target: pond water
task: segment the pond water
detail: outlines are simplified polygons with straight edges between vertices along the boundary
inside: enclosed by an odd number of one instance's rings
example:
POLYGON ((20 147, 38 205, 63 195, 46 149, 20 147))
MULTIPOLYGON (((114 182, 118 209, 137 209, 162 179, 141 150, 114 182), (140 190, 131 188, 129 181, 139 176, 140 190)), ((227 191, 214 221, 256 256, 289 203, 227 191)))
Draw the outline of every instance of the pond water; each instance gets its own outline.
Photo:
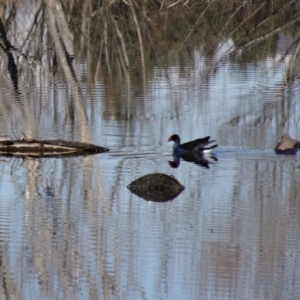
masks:
MULTIPOLYGON (((17 65, 20 69, 18 94, 7 70, 2 73, 0 88, 1 115, 0 122, 0 136, 12 138, 62 139, 87 142, 111 148, 110 152, 87 156, 40 158, 1 157, 0 204, 0 299, 255 299, 298 299, 300 292, 300 156, 277 156, 272 149, 283 132, 299 139, 300 106, 299 98, 300 82, 293 67, 295 57, 288 50, 297 38, 287 33, 279 33, 276 42, 276 50, 268 54, 257 52, 255 57, 238 55, 224 59, 224 53, 235 43, 229 37, 213 56, 205 54, 201 45, 179 59, 175 54, 166 65, 160 65, 154 59, 144 74, 132 75, 130 85, 126 76, 114 75, 108 80, 101 75, 91 78, 92 58, 82 60, 77 53, 75 75, 70 77, 64 69, 54 75, 46 68, 48 56, 43 54, 37 65, 24 63, 20 57, 17 65), (162 173, 174 176, 185 188, 175 199, 165 202, 145 201, 129 191, 128 184, 139 177, 152 173, 162 173), (212 151, 216 159, 210 159, 209 168, 181 160, 178 168, 171 168, 167 162, 172 160, 172 143, 167 142, 168 136, 179 133, 183 142, 210 135, 220 145, 212 151)), ((16 46, 25 45, 9 36, 16 46)), ((51 26, 51 14, 48 10, 49 23, 45 26, 51 26)), ((54 43, 54 47, 59 55, 58 45, 54 43)))

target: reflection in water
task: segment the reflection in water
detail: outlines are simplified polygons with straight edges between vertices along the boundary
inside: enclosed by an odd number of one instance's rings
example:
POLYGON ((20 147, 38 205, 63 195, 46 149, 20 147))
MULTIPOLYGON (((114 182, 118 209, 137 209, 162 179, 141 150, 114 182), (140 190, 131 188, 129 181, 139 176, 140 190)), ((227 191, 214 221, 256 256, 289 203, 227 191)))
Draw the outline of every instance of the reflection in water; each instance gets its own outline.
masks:
POLYGON ((217 158, 215 155, 203 155, 202 153, 196 152, 194 153, 183 153, 179 155, 175 154, 173 154, 173 161, 168 161, 169 166, 173 168, 178 168, 180 165, 180 159, 182 159, 185 161, 194 163, 197 165, 199 165, 205 168, 209 168, 209 164, 213 163, 219 160, 217 158))
POLYGON ((0 27, 2 51, 0 90, 0 134, 16 138, 23 130, 29 138, 77 140, 91 142, 118 151, 118 156, 108 153, 85 157, 12 160, 0 159, 0 299, 9 299, 298 299, 300 282, 299 242, 300 238, 300 164, 297 156, 276 156, 272 150, 278 134, 287 131, 297 138, 299 118, 299 40, 294 36, 298 31, 299 12, 296 1, 243 1, 237 6, 228 1, 198 1, 191 11, 193 0, 184 6, 180 0, 171 4, 167 1, 155 8, 150 2, 138 9, 138 3, 128 0, 125 5, 122 1, 99 1, 91 6, 89 1, 12 1, 10 5, 2 4, 0 27), (170 169, 165 162, 165 153, 169 148, 165 140, 171 132, 179 132, 188 140, 210 133, 218 142, 218 162, 207 172, 209 164, 203 156, 184 159, 206 167, 201 169, 195 164, 182 163, 179 169, 170 169), (145 174, 160 172, 175 177, 186 189, 173 201, 162 203, 140 201, 125 187, 128 183, 145 174))
MULTIPOLYGON (((32 290, 39 290, 43 299, 75 299, 80 292, 82 299, 100 299, 105 298, 139 299, 142 292, 145 299, 233 299, 243 295, 243 299, 266 299, 274 299, 280 292, 283 299, 297 299, 298 287, 297 271, 299 267, 297 244, 300 238, 300 204, 298 200, 300 176, 296 157, 277 157, 273 154, 262 156, 251 154, 245 159, 234 159, 234 155, 225 155, 210 173, 192 164, 184 164, 177 177, 187 188, 174 202, 162 203, 139 201, 123 186, 126 181, 147 169, 154 170, 159 164, 165 173, 170 169, 164 164, 165 157, 133 159, 117 158, 109 154, 79 158, 27 160, 10 175, 10 163, 1 163, 1 186, 0 219, 2 278, 11 294, 19 293, 26 299, 32 299, 32 290), (254 287, 245 291, 245 285, 254 287), (57 289, 63 292, 63 296, 59 296, 57 289), (57 286, 53 283, 57 277, 57 286)), ((6 294, 1 284, 1 296, 6 294)))
MULTIPOLYGON (((3 270, 3 280, 12 294, 21 293, 25 299, 32 299, 32 289, 40 289, 44 298, 60 298, 57 289, 53 284, 54 278, 59 278, 58 288, 64 299, 74 299, 81 285, 82 298, 95 299, 121 297, 128 299, 139 299, 142 290, 146 299, 162 298, 171 299, 202 299, 232 299, 241 294, 247 299, 265 299, 266 292, 271 300, 286 287, 292 296, 299 292, 295 272, 300 266, 297 259, 300 219, 300 203, 297 191, 300 180, 297 157, 276 156, 272 154, 250 154, 233 159, 234 153, 227 154, 219 151, 220 161, 209 173, 202 168, 193 168, 194 164, 183 164, 177 178, 188 188, 178 196, 177 201, 162 203, 139 201, 123 186, 126 181, 147 169, 154 170, 158 165, 166 174, 170 169, 164 164, 165 156, 161 156, 145 161, 145 157, 131 158, 115 157, 108 153, 104 155, 76 158, 27 160, 12 170, 12 164, 0 162, 2 178, 0 188, 3 196, 0 203, 0 215, 1 255, 3 270), (245 293, 245 286, 255 286, 245 293), (127 290, 128 285, 136 288, 127 290), (88 177, 89 172, 93 174, 92 178, 88 177), (218 295, 211 297, 216 291, 218 295)), ((2 284, 1 295, 5 294, 2 284)))

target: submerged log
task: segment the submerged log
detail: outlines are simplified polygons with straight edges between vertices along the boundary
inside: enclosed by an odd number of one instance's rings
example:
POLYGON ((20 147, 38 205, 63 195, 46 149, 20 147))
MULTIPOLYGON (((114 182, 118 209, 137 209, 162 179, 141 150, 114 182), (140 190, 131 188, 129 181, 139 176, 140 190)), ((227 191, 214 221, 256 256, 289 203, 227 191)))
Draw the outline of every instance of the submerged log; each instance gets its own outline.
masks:
POLYGON ((149 174, 141 177, 137 179, 130 183, 127 187, 131 192, 140 197, 148 201, 162 202, 171 200, 178 196, 185 187, 179 183, 173 176, 169 176, 161 173, 152 173, 154 174, 149 174))
POLYGON ((83 155, 101 153, 109 151, 109 149, 99 146, 92 144, 84 143, 80 142, 76 142, 61 140, 47 140, 27 139, 22 140, 4 140, 0 141, 0 155, 19 156, 34 156, 45 157, 54 156, 83 155))

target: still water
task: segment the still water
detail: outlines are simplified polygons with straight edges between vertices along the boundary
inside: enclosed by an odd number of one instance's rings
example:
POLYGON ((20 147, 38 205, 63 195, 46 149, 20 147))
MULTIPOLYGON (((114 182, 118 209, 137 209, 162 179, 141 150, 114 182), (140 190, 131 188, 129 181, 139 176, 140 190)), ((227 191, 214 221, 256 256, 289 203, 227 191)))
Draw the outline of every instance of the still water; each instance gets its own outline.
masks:
POLYGON ((299 78, 287 80, 292 63, 290 55, 283 55, 294 39, 281 34, 277 41, 278 49, 275 54, 243 60, 220 60, 223 52, 234 43, 229 39, 213 57, 205 55, 196 47, 189 56, 180 61, 175 58, 166 66, 153 65, 146 77, 136 76, 132 85, 117 78, 110 82, 98 77, 94 82, 89 77, 88 62, 78 58, 76 88, 60 74, 53 76, 38 68, 20 73, 20 93, 17 98, 2 82, 0 89, 1 116, 0 121, 0 135, 12 138, 27 137, 84 141, 111 148, 111 152, 81 157, 49 158, 28 158, 0 157, 0 299, 7 299, 275 299, 298 299, 300 291, 300 156, 277 156, 272 150, 282 132, 287 132, 300 140, 299 78), (129 191, 127 185, 139 177, 153 173, 162 173, 174 176, 185 188, 180 195, 171 201, 160 203, 143 200, 129 191), (167 142, 168 136, 179 133, 183 142, 209 135, 220 144, 213 152, 215 157, 207 168, 182 160, 178 168, 171 168, 168 163, 172 159, 172 143, 167 142))

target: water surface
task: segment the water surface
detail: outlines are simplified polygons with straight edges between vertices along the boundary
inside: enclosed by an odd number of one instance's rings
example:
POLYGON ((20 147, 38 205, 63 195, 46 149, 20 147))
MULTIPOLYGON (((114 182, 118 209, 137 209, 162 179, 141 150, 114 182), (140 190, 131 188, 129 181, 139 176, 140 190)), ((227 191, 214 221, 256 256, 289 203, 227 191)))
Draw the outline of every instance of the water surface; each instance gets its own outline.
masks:
MULTIPOLYGON (((146 73, 130 74, 130 85, 122 72, 105 79, 103 72, 92 73, 91 57, 83 58, 75 51, 75 77, 70 77, 62 65, 58 44, 53 43, 59 60, 57 73, 49 71, 47 42, 40 50, 44 55, 37 65, 19 62, 19 92, 15 93, 8 72, 0 88, 0 101, 3 108, 0 120, 0 136, 14 138, 62 139, 88 142, 110 148, 111 152, 82 157, 48 158, 27 158, 1 157, 0 196, 0 299, 252 299, 296 299, 300 293, 300 254, 299 250, 300 230, 300 162, 298 156, 276 156, 272 149, 284 131, 299 139, 299 81, 297 76, 289 80, 294 59, 293 54, 287 50, 296 39, 290 31, 278 35, 273 52, 257 51, 255 56, 236 55, 233 60, 223 54, 236 42, 230 37, 221 43, 214 55, 205 53, 205 44, 194 45, 185 56, 165 53, 160 62, 154 57, 145 65, 146 73), (182 160, 178 168, 170 168, 167 160, 172 160, 172 144, 167 142, 168 136, 179 133, 183 142, 209 135, 219 143, 208 169, 182 160), (127 190, 128 184, 139 177, 152 173, 162 173, 173 176, 186 188, 174 200, 163 203, 146 201, 127 190)), ((9 36, 19 48, 22 41, 14 40, 10 32, 9 36)), ((103 62, 95 60, 94 65, 106 67, 103 62)), ((52 26, 49 20, 45 26, 52 26)), ((46 20, 51 19, 50 11, 46 20)))

